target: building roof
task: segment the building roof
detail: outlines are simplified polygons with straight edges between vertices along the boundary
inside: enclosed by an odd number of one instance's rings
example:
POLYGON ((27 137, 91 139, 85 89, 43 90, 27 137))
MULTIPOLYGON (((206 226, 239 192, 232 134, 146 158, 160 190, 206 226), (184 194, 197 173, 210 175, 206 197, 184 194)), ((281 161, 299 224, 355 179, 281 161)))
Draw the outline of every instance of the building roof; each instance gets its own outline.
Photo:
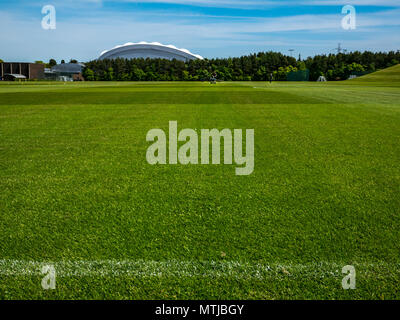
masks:
POLYGON ((13 74, 7 73, 3 75, 6 76, 11 76, 17 79, 26 79, 26 76, 25 76, 21 74, 13 74))
POLYGON ((84 64, 78 63, 64 63, 62 64, 58 64, 52 67, 51 70, 52 72, 71 73, 81 73, 84 66, 84 64))
POLYGON ((126 58, 162 58, 171 59, 186 60, 203 59, 203 57, 199 55, 191 53, 189 50, 181 48, 181 49, 176 47, 172 45, 164 45, 160 43, 156 42, 141 42, 135 43, 129 42, 122 45, 119 45, 109 50, 102 51, 100 55, 99 60, 105 59, 126 58))

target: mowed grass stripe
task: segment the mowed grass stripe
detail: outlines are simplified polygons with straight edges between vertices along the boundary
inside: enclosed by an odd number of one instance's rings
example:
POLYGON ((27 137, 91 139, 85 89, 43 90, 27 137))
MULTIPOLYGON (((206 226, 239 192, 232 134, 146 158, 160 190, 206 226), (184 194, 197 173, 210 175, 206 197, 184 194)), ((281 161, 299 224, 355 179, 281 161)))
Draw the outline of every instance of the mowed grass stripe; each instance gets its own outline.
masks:
POLYGON ((60 92, 28 92, 2 93, 0 96, 0 105, 10 106, 11 105, 20 105, 22 101, 26 105, 53 105, 76 104, 82 105, 87 104, 99 104, 103 105, 112 104, 172 104, 227 104, 231 103, 238 104, 296 104, 303 103, 307 104, 320 103, 325 102, 321 99, 317 99, 310 96, 305 98, 300 95, 287 92, 283 95, 280 91, 268 90, 269 91, 261 90, 235 91, 221 90, 217 88, 213 91, 186 91, 182 88, 181 90, 155 91, 140 91, 138 90, 122 92, 72 92, 68 91, 60 92))

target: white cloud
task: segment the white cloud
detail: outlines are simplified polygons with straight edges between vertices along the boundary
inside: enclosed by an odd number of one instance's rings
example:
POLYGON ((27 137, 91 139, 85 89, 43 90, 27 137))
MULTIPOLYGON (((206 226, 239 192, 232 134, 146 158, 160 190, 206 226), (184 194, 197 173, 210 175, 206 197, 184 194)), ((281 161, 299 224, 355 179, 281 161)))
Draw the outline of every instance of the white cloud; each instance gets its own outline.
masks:
POLYGON ((292 3, 289 1, 281 1, 277 0, 273 1, 265 1, 249 0, 251 1, 243 0, 105 0, 103 1, 120 2, 145 3, 162 3, 173 4, 190 5, 210 7, 222 7, 241 8, 256 7, 279 6, 292 3))
POLYGON ((400 41, 395 32, 389 33, 379 28, 390 26, 398 31, 400 24, 400 9, 371 13, 358 14, 358 26, 356 30, 345 33, 340 26, 342 15, 301 15, 295 16, 228 21, 224 20, 210 23, 206 18, 202 22, 183 16, 172 19, 153 19, 140 13, 110 15, 109 13, 94 14, 83 18, 71 17, 67 19, 58 19, 56 31, 43 30, 40 26, 40 16, 36 19, 25 19, 0 10, 0 30, 8 30, 0 33, 0 41, 3 45, 0 59, 29 60, 46 59, 53 57, 60 59, 76 58, 82 60, 94 59, 104 50, 126 42, 154 41, 186 48, 193 52, 207 57, 214 56, 236 56, 238 51, 242 54, 263 50, 274 50, 278 47, 290 46, 301 47, 308 52, 325 52, 336 45, 341 38, 352 39, 351 43, 345 44, 346 48, 353 50, 374 49, 387 50, 400 49, 400 41), (320 33, 319 39, 314 38, 320 33), (232 51, 234 46, 236 51, 232 51))
MULTIPOLYGON (((400 7, 400 0, 52 0, 51 3, 58 7, 68 7, 75 8, 94 5, 101 6, 105 3, 139 3, 168 4, 175 4, 191 6, 206 7, 230 8, 251 9, 263 9, 286 6, 290 7, 303 6, 343 6, 347 4, 358 6, 369 6, 392 7, 400 7)), ((34 0, 29 3, 30 6, 35 5, 39 6, 44 4, 38 0, 34 0)))
POLYGON ((385 6, 400 7, 400 0, 321 0, 249 0, 251 1, 245 0, 102 0, 105 1, 115 2, 150 3, 162 3, 175 4, 190 5, 216 7, 230 7, 234 8, 238 7, 242 8, 255 7, 263 8, 267 7, 286 6, 299 6, 297 5, 313 6, 317 5, 322 6, 343 6, 347 4, 358 6, 385 6))
POLYGON ((300 4, 307 5, 311 5, 330 6, 334 5, 341 6, 347 5, 347 4, 355 6, 383 6, 400 7, 400 1, 398 0, 350 0, 346 1, 340 0, 310 0, 306 1, 299 1, 300 4))

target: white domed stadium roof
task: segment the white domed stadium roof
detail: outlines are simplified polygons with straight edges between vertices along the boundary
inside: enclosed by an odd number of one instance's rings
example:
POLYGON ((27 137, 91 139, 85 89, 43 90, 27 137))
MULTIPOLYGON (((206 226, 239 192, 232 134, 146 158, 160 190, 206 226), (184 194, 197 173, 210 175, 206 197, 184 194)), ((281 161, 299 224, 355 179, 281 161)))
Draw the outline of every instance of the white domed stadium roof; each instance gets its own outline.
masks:
POLYGON ((180 49, 172 45, 164 45, 160 43, 156 42, 149 43, 147 42, 140 42, 136 43, 128 42, 123 45, 119 45, 109 50, 102 51, 98 60, 109 59, 123 58, 127 59, 142 58, 168 59, 170 60, 175 59, 185 61, 199 59, 203 60, 203 57, 192 53, 186 49, 180 49))

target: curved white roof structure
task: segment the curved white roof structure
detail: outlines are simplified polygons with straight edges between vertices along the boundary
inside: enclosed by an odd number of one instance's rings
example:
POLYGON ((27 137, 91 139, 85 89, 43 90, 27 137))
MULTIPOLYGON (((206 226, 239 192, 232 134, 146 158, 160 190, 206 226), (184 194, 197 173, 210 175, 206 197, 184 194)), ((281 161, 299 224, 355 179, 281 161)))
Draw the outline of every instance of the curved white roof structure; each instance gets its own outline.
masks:
POLYGON ((122 45, 117 46, 109 50, 103 51, 100 55, 99 60, 107 59, 126 58, 124 59, 143 58, 151 58, 168 59, 170 60, 175 59, 183 61, 186 61, 198 59, 203 59, 203 57, 192 53, 186 49, 180 49, 172 45, 164 45, 160 43, 156 42, 149 43, 147 42, 141 42, 135 43, 129 42, 122 45))

